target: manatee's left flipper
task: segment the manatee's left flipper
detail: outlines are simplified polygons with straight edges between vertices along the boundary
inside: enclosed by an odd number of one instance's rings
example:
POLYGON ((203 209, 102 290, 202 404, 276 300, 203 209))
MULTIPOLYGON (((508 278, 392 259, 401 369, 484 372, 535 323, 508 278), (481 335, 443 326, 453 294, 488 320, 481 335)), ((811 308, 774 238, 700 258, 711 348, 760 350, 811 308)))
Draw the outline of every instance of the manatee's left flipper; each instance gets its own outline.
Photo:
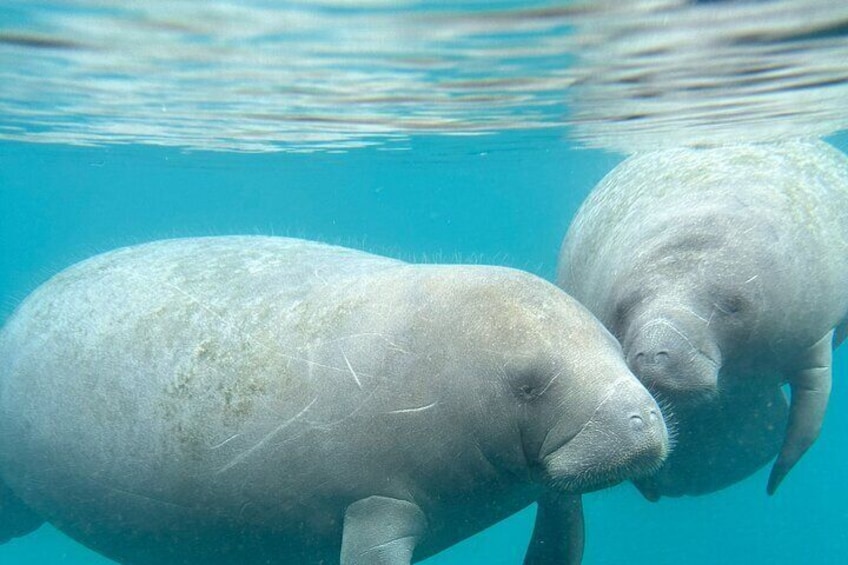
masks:
POLYGON ((549 491, 540 498, 532 537, 524 561, 524 565, 579 565, 582 560, 584 545, 584 526, 582 500, 579 495, 566 495, 549 491))
POLYGON ((407 501, 379 496, 372 496, 353 503, 347 508, 344 519, 340 565, 410 565, 414 549, 426 532, 427 522, 424 514, 418 506, 407 501))
POLYGON ((785 438, 779 455, 773 467, 768 481, 767 492, 773 494, 782 480, 818 437, 823 421, 831 390, 832 368, 832 345, 834 332, 831 331, 806 351, 800 360, 796 370, 788 379, 791 393, 789 419, 785 438))

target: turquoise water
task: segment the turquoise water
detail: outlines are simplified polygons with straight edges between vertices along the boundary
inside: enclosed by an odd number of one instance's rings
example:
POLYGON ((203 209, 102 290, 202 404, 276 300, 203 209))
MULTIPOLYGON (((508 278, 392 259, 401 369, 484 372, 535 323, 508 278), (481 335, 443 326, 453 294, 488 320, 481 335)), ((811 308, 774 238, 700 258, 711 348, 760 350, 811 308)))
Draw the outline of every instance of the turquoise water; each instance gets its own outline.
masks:
MULTIPOLYGON (((245 154, 193 152, 139 146, 88 148, 16 143, 0 143, 0 288, 4 316, 35 286, 56 271, 83 257, 118 246, 165 237, 241 233, 292 235, 348 245, 410 260, 470 261, 512 265, 552 278, 559 244, 573 213, 592 186, 621 159, 616 155, 574 148, 560 135, 525 132, 477 138, 424 137, 411 139, 410 151, 390 152, 372 148, 340 154, 245 154)), ((655 565, 726 563, 843 564, 848 552, 848 352, 844 347, 836 354, 833 397, 822 436, 773 498, 765 496, 765 471, 725 491, 704 497, 647 502, 628 484, 587 496, 587 565, 650 561, 655 565)), ((520 564, 532 523, 532 508, 426 562, 430 564, 520 564)), ((33 534, 0 547, 0 563, 81 565, 107 562, 46 525, 33 534)), ((838 147, 848 151, 848 137, 834 139, 838 147)))
MULTIPOLYGON (((625 151, 707 140, 765 140, 830 134, 848 127, 846 7, 810 0, 803 20, 780 2, 733 2, 742 13, 729 13, 715 1, 693 8, 681 0, 632 3, 671 6, 667 9, 632 9, 574 10, 571 3, 535 1, 516 11, 521 2, 405 3, 410 12, 388 10, 389 2, 314 2, 286 2, 287 11, 263 0, 239 3, 141 2, 78 0, 71 3, 8 0, 0 14, 0 322, 42 281, 73 262, 114 247, 169 237, 233 234, 275 234, 320 240, 413 261, 472 262, 514 266, 552 280, 559 246, 570 220, 589 190, 624 157, 601 148, 625 151), (279 28, 298 32, 282 37, 279 28)), ((834 389, 822 436, 773 497, 765 496, 767 469, 732 487, 710 496, 646 502, 629 483, 586 496, 587 564, 840 564, 848 562, 848 350, 844 344, 834 358, 834 389)), ((427 561, 428 565, 520 564, 533 522, 533 507, 427 561)), ((0 547, 2 565, 109 563, 49 526, 0 547)), ((848 134, 827 138, 848 153, 848 134)))

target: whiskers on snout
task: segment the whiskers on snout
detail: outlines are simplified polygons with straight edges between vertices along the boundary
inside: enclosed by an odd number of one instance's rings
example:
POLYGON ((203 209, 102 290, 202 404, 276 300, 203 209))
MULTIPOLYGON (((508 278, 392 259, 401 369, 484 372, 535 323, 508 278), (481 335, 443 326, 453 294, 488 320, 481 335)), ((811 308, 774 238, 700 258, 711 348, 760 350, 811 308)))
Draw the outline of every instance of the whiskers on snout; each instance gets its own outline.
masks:
MULTIPOLYGON (((670 454, 675 448, 679 434, 679 422, 676 416, 675 409, 675 403, 671 400, 661 391, 649 386, 647 389, 657 404, 661 412, 666 427, 668 442, 668 453, 670 454)), ((657 466, 651 474, 655 473, 658 469, 662 467, 662 463, 657 466)))
POLYGON ((606 465, 598 465, 589 470, 582 471, 570 477, 552 477, 548 482, 548 487, 558 492, 579 493, 586 493, 600 490, 614 486, 626 480, 636 480, 653 475, 659 471, 663 464, 663 460, 651 456, 651 462, 647 463, 642 457, 627 463, 621 463, 611 462, 606 465))

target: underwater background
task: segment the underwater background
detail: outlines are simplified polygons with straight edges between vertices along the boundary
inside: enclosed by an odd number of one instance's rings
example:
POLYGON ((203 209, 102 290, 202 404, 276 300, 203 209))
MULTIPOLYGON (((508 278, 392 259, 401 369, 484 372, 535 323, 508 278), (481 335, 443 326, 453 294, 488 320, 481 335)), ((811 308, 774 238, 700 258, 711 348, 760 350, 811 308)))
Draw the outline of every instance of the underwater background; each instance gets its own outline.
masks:
MULTIPOLYGON (((356 74, 348 64, 351 51, 336 47, 345 56, 319 65, 327 74, 313 73, 311 53, 294 52, 306 74, 282 79, 258 64, 254 74, 223 78, 222 66, 185 84, 184 68, 131 49, 139 68, 116 62, 122 71, 87 68, 84 58, 104 55, 84 42, 143 41, 129 33, 107 37, 61 32, 57 18, 85 14, 87 30, 99 30, 114 8, 111 2, 11 2, 0 13, 0 319, 4 320, 30 291, 57 271, 88 256, 120 246, 169 237, 234 234, 272 234, 320 240, 412 261, 469 262, 514 266, 553 280, 559 246, 571 219, 590 189, 629 152, 700 139, 754 136, 753 142, 820 135, 847 153, 845 79, 845 14, 814 10, 828 3, 811 2, 795 36, 761 34, 757 47, 780 45, 803 61, 831 61, 810 71, 806 89, 777 85, 767 103, 711 77, 711 102, 735 111, 709 116, 702 105, 688 116, 673 99, 639 110, 643 124, 633 130, 632 91, 633 79, 606 86, 595 79, 618 72, 601 66, 620 55, 581 57, 599 43, 596 36, 552 50, 556 36, 580 36, 579 18, 613 19, 604 1, 596 11, 556 10, 570 3, 528 2, 515 18, 516 3, 490 2, 492 13, 473 3, 411 3, 407 16, 438 9, 449 10, 460 31, 433 39, 414 34, 417 66, 427 72, 400 78, 383 66, 385 53, 397 53, 400 46, 383 37, 379 50, 357 52, 356 74), (291 108, 251 106, 251 97, 274 98, 272 84, 299 84, 304 75, 313 80, 302 104, 291 108), (320 90, 339 68, 351 71, 344 81, 385 73, 363 85, 358 99, 344 99, 320 90), (245 84, 245 79, 269 88, 256 93, 214 91, 222 98, 194 105, 193 92, 211 92, 215 84, 245 84), (467 30, 476 12, 494 28, 467 30), (385 98, 363 99, 381 84, 385 98), (248 118, 263 131, 238 129, 248 118), (501 54, 503 45, 527 50, 501 54), (365 104, 368 112, 350 115, 365 104)), ((629 483, 586 496, 586 565, 630 562, 824 565, 848 562, 848 345, 835 352, 833 392, 822 436, 773 497, 765 496, 767 469, 719 493, 649 503, 629 483)), ((521 564, 535 509, 531 508, 426 561, 427 565, 521 564)), ((95 564, 109 562, 46 525, 33 533, 0 546, 0 564, 95 564)), ((397 17, 386 2, 371 2, 356 12, 350 2, 280 3, 341 21, 349 17, 397 17)), ((661 7, 690 6, 687 2, 636 2, 638 14, 615 14, 622 26, 661 7)), ((222 57, 212 29, 201 39, 183 42, 222 57)), ((307 45, 327 45, 328 38, 309 35, 327 22, 299 28, 307 45)), ((172 2, 187 11, 167 21, 172 27, 193 21, 184 2, 172 2)), ((229 48, 259 49, 247 38, 229 36, 229 48)), ((754 51, 747 62, 767 60, 776 50, 754 51)), ((659 79, 653 88, 670 95, 676 90, 659 79)), ((246 2, 266 10, 276 10, 274 2, 246 2)), ((718 22, 715 10, 701 24, 718 22)))

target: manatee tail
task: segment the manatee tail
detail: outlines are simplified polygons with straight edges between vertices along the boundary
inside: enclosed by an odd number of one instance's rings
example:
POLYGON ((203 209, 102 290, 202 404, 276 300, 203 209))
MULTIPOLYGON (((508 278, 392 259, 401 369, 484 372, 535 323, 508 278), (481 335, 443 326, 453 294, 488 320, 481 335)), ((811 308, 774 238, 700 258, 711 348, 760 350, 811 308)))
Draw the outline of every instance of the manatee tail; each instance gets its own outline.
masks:
POLYGON ((808 349, 795 373, 788 379, 791 393, 789 419, 785 438, 779 455, 772 468, 767 487, 768 494, 774 494, 780 483, 818 437, 823 421, 831 390, 832 370, 832 346, 835 332, 831 331, 814 345, 808 349))
POLYGON ((28 507, 12 491, 4 482, 0 479, 0 544, 5 543, 13 538, 23 536, 37 529, 43 524, 44 520, 28 507))

